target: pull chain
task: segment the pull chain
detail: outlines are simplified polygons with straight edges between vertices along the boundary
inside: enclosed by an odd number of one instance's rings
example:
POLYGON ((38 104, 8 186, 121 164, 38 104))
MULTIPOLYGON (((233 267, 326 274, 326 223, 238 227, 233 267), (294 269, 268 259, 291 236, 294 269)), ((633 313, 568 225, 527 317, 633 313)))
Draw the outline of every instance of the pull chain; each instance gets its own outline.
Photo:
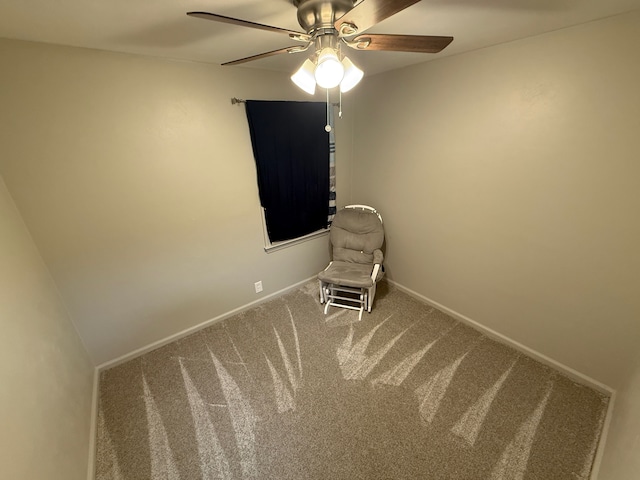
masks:
POLYGON ((329 89, 326 89, 327 98, 326 103, 327 107, 326 114, 327 124, 326 122, 325 131, 329 133, 332 129, 332 128, 330 124, 330 112, 329 110, 330 106, 329 89))

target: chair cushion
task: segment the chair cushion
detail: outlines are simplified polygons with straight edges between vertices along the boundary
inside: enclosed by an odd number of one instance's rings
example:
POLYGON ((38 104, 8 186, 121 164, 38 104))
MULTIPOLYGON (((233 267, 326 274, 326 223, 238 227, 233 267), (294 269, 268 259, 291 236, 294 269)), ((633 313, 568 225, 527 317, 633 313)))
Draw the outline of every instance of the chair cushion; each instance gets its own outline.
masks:
MULTIPOLYGON (((323 282, 358 288, 370 288, 374 283, 371 277, 373 266, 372 264, 363 264, 340 261, 333 261, 327 269, 319 273, 318 278, 323 282)), ((384 274, 380 270, 376 282, 380 280, 384 274)))
POLYGON ((382 247, 384 239, 384 228, 376 213, 354 209, 341 209, 336 215, 331 226, 330 239, 333 249, 333 261, 339 261, 369 264, 373 263, 373 251, 382 247))
POLYGON ((339 247, 333 246, 333 259, 339 261, 355 263, 373 265, 373 253, 366 253, 362 251, 355 250, 339 247))

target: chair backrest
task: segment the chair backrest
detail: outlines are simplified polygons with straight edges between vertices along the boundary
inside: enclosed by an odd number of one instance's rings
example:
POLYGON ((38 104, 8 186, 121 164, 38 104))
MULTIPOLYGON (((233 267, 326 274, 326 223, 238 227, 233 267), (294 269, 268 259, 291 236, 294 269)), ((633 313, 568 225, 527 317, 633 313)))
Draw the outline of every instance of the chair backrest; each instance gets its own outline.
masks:
POLYGON ((332 246, 333 260, 367 264, 373 264, 373 251, 382 247, 384 240, 384 230, 381 217, 372 207, 358 205, 345 207, 337 212, 331 225, 330 240, 332 246))

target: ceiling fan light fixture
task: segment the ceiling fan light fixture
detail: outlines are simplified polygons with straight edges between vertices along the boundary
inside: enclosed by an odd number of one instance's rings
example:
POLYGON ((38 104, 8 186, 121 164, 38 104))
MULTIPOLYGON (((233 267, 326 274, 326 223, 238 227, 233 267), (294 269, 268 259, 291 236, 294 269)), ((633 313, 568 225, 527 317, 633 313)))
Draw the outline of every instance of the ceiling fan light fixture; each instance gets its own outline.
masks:
POLYGON ((343 80, 345 69, 338 57, 335 50, 331 48, 324 48, 319 53, 314 75, 317 83, 320 87, 327 89, 337 87, 341 82, 343 80))
POLYGON ((342 80, 340 84, 340 91, 343 93, 347 92, 356 86, 360 82, 364 75, 363 71, 353 64, 350 59, 345 56, 342 61, 342 64, 344 68, 344 75, 342 80))
POLYGON ((439 53, 453 41, 453 37, 447 36, 406 35, 388 34, 360 34, 382 21, 415 4, 417 0, 291 0, 296 7, 298 20, 303 31, 290 30, 208 12, 187 12, 188 16, 234 25, 287 35, 290 39, 307 44, 287 47, 223 63, 222 65, 236 65, 285 53, 300 53, 313 47, 313 54, 291 78, 297 86, 309 93, 314 95, 316 84, 325 89, 336 88, 339 84, 342 93, 351 90, 363 78, 363 72, 342 55, 341 45, 346 45, 357 50, 376 51, 430 53, 439 53), (313 80, 307 78, 313 73, 313 80))
POLYGON ((311 95, 315 94, 316 80, 314 75, 315 67, 314 63, 308 58, 295 73, 291 76, 291 80, 300 88, 311 95))

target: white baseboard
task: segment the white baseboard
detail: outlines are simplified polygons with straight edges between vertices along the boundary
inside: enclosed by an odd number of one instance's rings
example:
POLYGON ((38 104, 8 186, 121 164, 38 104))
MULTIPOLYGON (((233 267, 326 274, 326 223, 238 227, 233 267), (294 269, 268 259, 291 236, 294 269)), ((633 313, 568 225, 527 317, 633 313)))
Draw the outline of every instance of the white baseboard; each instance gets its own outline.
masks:
POLYGON ((313 276, 289 286, 225 313, 165 338, 109 361, 101 364, 95 368, 93 382, 89 452, 87 480, 95 480, 95 470, 97 434, 98 410, 99 380, 100 372, 104 370, 118 365, 142 355, 148 352, 191 334, 232 316, 252 308, 273 298, 281 295, 295 289, 304 284, 317 278, 313 276))
POLYGON ((562 372, 568 377, 577 382, 590 387, 611 397, 616 390, 574 369, 508 337, 472 319, 396 282, 388 279, 387 282, 400 290, 421 301, 436 308, 441 311, 496 340, 511 347, 544 364, 562 372))
POLYGON ((87 480, 95 480, 96 443, 97 445, 97 432, 99 389, 99 372, 98 368, 94 368, 92 394, 92 400, 91 411, 90 426, 89 449, 88 465, 87 480))
MULTIPOLYGON (((602 460, 606 440, 610 427, 616 395, 616 391, 610 387, 590 377, 508 337, 474 320, 392 280, 386 279, 389 284, 419 300, 444 312, 488 336, 521 352, 532 358, 561 372, 577 382, 590 387, 609 396, 609 402, 591 473, 590 480, 596 480, 602 460)), ((237 314, 248 310, 275 297, 282 295, 316 278, 313 276, 261 298, 165 338, 100 365, 95 369, 93 387, 91 431, 89 450, 88 480, 94 480, 96 439, 98 412, 98 398, 99 376, 101 371, 131 360, 148 352, 198 331, 237 314)))
POLYGON ((260 304, 291 291, 308 282, 316 278, 315 275, 306 279, 289 286, 225 313, 179 332, 123 355, 115 359, 108 361, 97 366, 98 372, 118 365, 126 362, 167 344, 189 335, 230 317, 237 314, 248 310, 260 304))
POLYGON ((590 476, 590 480, 597 480, 600 467, 605 448, 606 441, 612 419, 616 393, 614 389, 568 366, 514 340, 472 319, 394 281, 387 279, 387 282, 396 288, 429 305, 430 305, 490 337, 519 351, 536 360, 561 372, 574 381, 592 388, 610 397, 601 434, 597 446, 590 476))

